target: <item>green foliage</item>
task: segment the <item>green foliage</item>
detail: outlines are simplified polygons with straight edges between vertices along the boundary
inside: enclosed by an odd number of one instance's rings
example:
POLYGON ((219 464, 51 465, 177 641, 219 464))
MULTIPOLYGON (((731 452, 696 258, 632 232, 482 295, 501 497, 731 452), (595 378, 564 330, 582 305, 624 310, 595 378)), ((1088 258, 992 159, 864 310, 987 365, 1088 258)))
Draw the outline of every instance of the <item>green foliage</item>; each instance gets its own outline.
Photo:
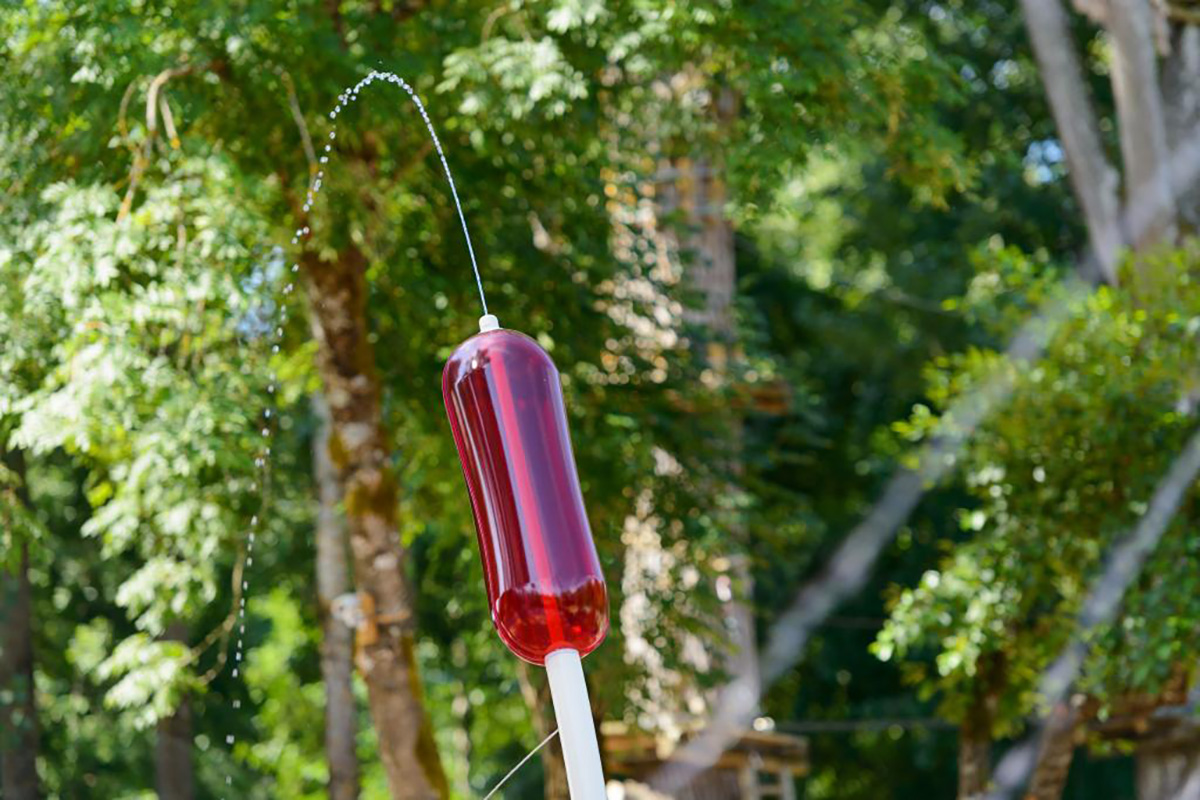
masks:
MULTIPOLYGON (((914 586, 895 595, 891 619, 873 647, 879 658, 915 658, 909 674, 928 691, 939 690, 948 714, 959 718, 978 683, 985 658, 1003 664, 999 732, 1009 731, 1036 706, 1036 678, 1076 632, 1075 616, 1113 540, 1136 525, 1156 485, 1193 430, 1197 379, 1195 335, 1200 326, 1195 245, 1138 259, 1123 289, 1104 288, 1060 297, 1066 316, 1052 332, 1045 357, 1034 363, 1012 363, 991 351, 977 350, 941 360, 930 373, 931 397, 939 410, 986 376, 1005 370, 1014 382, 1012 400, 974 433, 958 468, 973 502, 959 514, 965 538, 914 586), (933 674, 920 656, 930 651, 936 655, 933 674)), ((1186 661, 1191 633, 1200 620, 1195 593, 1177 590, 1191 580, 1185 565, 1200 544, 1192 533, 1194 497, 1190 495, 1136 584, 1126 593, 1120 616, 1112 625, 1093 633, 1082 688, 1110 705, 1138 692, 1153 696, 1186 661)), ((1010 249, 975 281, 990 287, 1019 285, 1029 265, 1010 249)), ((1019 305, 1056 299, 1036 279, 1019 290, 1019 305)), ((938 417, 922 411, 901 427, 908 436, 931 430, 938 417)), ((973 288, 967 297, 991 301, 991 292, 973 288)))

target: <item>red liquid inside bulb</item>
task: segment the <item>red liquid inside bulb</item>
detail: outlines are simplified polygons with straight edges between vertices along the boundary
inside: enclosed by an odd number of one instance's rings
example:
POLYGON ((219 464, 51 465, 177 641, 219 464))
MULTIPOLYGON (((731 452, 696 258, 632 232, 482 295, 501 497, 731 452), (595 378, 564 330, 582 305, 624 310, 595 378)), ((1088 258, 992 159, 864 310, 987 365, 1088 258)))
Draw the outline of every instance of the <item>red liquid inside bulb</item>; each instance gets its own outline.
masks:
POLYGON ((501 328, 476 335, 461 345, 450 358, 443 373, 443 395, 471 500, 493 621, 502 640, 520 658, 539 665, 554 650, 572 648, 586 656, 602 642, 609 628, 607 592, 587 520, 571 448, 558 371, 546 352, 526 335, 501 328))

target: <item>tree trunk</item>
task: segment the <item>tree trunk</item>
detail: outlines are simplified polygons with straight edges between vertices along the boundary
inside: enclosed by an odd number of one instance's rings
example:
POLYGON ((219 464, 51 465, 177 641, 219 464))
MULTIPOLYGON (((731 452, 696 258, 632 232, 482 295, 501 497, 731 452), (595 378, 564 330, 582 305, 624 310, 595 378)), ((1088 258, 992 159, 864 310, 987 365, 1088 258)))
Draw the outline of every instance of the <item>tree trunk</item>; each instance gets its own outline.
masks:
POLYGON ((31 622, 31 588, 28 575, 29 565, 29 546, 23 543, 15 572, 0 571, 0 780, 1 796, 15 800, 34 800, 39 796, 36 762, 38 750, 38 729, 34 694, 31 622))
POLYGON ((1026 26, 1065 153, 1074 194, 1083 210, 1098 275, 1090 276, 1115 284, 1117 257, 1122 243, 1117 193, 1118 175, 1105 156, 1094 112, 1073 43, 1067 15, 1059 0, 1021 0, 1026 26))
POLYGON ((964 723, 959 732, 957 800, 975 800, 984 796, 987 790, 991 771, 991 733, 989 729, 973 725, 968 721, 964 723))
POLYGON ((959 731, 957 800, 975 800, 984 796, 988 789, 991 771, 992 719, 985 701, 976 698, 959 731))
POLYGON ((1069 701, 1058 705, 1050 715, 1043 734, 1043 738, 1035 769, 1025 796, 1026 800, 1057 800, 1061 798, 1066 785, 1078 737, 1083 725, 1083 712, 1075 705, 1069 701))
MULTIPOLYGON (((0 563, 0 796, 12 800, 36 800, 39 796, 36 762, 38 751, 38 729, 34 692, 32 628, 32 592, 29 577, 29 546, 22 540, 15 566, 8 570, 0 563)), ((4 463, 18 478, 14 501, 29 506, 30 498, 24 485, 25 466, 21 451, 8 452, 0 448, 4 463)))
POLYGON ((329 770, 329 800, 355 800, 359 794, 359 769, 356 750, 357 721, 355 699, 353 693, 353 668, 354 646, 352 629, 331 613, 334 601, 349 591, 349 578, 344 528, 338 507, 342 493, 328 449, 331 431, 331 422, 328 407, 323 397, 318 394, 313 397, 314 411, 321 425, 314 443, 314 472, 319 503, 316 527, 316 571, 318 600, 323 635, 321 647, 321 668, 326 697, 325 718, 325 749, 329 770))
MULTIPOLYGON (((1170 51, 1163 63, 1161 82, 1166 130, 1168 145, 1172 153, 1177 153, 1193 141, 1200 126, 1200 28, 1191 25, 1173 24, 1169 34, 1170 51)), ((1179 222, 1183 233, 1194 235, 1200 231, 1200 181, 1190 181, 1184 185, 1174 186, 1179 222)), ((1171 169, 1173 175, 1184 171, 1171 169)))
MULTIPOLYGON (((538 741, 544 739, 553 729, 553 707, 549 684, 543 671, 521 661, 518 674, 523 697, 531 712, 538 741)), ((540 751, 544 777, 544 800, 569 800, 570 796, 564 759, 560 740, 556 737, 540 751)))
MULTIPOLYGON (((725 216, 726 192, 724 181, 717 168, 707 159, 678 158, 672 164, 675 177, 674 185, 664 204, 668 211, 678 209, 684 212, 686 229, 681 239, 681 250, 690 259, 686 271, 687 282, 703 297, 703 305, 685 315, 690 322, 707 328, 723 350, 734 338, 733 302, 736 290, 736 268, 733 227, 725 216)), ((726 355, 709 352, 710 359, 715 355, 721 363, 713 366, 723 367, 726 355)))
POLYGON ((328 449, 343 486, 346 523, 353 556, 354 578, 368 623, 360 631, 357 663, 368 689, 371 712, 392 796, 398 800, 428 800, 447 796, 448 789, 424 706, 414 652, 414 624, 412 594, 403 565, 403 552, 397 526, 398 487, 388 464, 392 447, 383 425, 374 349, 367 335, 365 257, 350 245, 335 260, 325 262, 309 251, 302 260, 317 349, 317 362, 332 420, 328 449))
MULTIPOLYGON (((159 800, 194 800, 195 788, 192 758, 192 712, 187 696, 181 698, 173 714, 158 721, 156 736, 156 788, 159 800)), ((183 623, 175 622, 169 626, 164 638, 186 643, 187 630, 183 623)))
MULTIPOLYGON (((728 193, 721 163, 702 156, 698 159, 679 158, 672 164, 675 180, 664 201, 665 211, 681 210, 685 216, 686 231, 680 248, 691 258, 686 273, 687 282, 704 298, 702 307, 686 314, 688 321, 705 327, 711 337, 706 357, 707 364, 723 383, 731 380, 732 361, 738 357, 735 306, 737 291, 737 271, 734 227, 727 214, 728 193)), ((729 556, 730 570, 721 579, 728 591, 720 590, 725 629, 728 633, 728 651, 723 654, 727 673, 758 698, 761 688, 753 599, 754 584, 749 560, 742 550, 745 531, 736 522, 732 532, 737 550, 729 556)), ((730 411, 727 429, 728 462, 723 465, 735 482, 743 473, 742 455, 744 422, 740 412, 730 411)), ((720 131, 727 133, 739 110, 737 94, 727 87, 717 91, 714 112, 720 131)), ((736 492, 736 485, 725 488, 736 492)))
POLYGON ((1186 740, 1158 744, 1140 749, 1137 754, 1137 800, 1200 800, 1200 736, 1192 729, 1192 736, 1186 740))
POLYGON ((1175 202, 1170 179, 1168 142, 1164 112, 1157 71, 1157 54, 1154 41, 1154 12, 1148 0, 1115 0, 1108 5, 1107 24, 1113 47, 1112 81, 1118 116, 1127 205, 1129 212, 1131 244, 1139 250, 1172 238, 1175 230, 1175 202))
POLYGON ((996 652, 986 656, 978 662, 971 704, 959 730, 958 775, 957 800, 971 800, 984 797, 989 788, 991 772, 991 754, 994 722, 1000 698, 1007 676, 1004 657, 996 652))

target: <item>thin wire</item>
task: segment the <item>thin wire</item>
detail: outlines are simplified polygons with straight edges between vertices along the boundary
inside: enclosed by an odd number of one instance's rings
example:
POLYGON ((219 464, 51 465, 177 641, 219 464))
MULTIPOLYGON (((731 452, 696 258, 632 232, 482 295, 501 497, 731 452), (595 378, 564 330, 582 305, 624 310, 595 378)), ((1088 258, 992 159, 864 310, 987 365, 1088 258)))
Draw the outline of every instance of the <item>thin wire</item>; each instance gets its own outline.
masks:
POLYGON ((559 733, 558 729, 556 728, 518 762, 484 797, 483 800, 488 800, 494 796, 522 766, 526 763, 536 754, 553 738, 559 733))

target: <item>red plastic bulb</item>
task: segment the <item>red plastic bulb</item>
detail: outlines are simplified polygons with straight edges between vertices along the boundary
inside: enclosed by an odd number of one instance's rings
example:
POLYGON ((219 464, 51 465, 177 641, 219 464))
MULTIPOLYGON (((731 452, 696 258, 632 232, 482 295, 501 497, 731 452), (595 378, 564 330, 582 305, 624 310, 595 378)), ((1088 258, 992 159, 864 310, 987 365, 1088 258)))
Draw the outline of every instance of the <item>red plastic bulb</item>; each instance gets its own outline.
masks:
POLYGON ((502 640, 519 658, 540 665, 554 650, 571 648, 586 656, 603 641, 609 626, 607 592, 586 515, 570 442, 559 374, 548 354, 530 337, 510 330, 494 329, 471 337, 452 354, 443 372, 443 395, 471 501, 493 622, 502 640))

